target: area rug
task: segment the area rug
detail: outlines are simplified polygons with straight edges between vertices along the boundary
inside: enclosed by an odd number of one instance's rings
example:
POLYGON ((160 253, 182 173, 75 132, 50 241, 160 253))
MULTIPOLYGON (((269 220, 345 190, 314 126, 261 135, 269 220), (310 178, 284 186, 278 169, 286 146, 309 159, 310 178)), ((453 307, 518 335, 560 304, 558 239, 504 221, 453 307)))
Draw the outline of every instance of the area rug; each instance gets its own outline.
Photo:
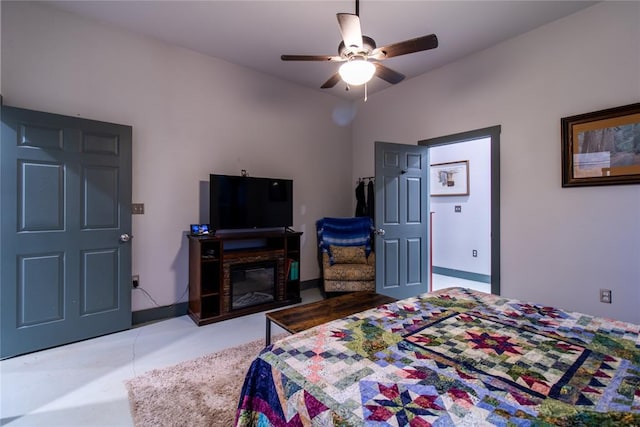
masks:
POLYGON ((228 427, 233 425, 236 410, 245 375, 253 361, 264 347, 264 338, 240 346, 227 349, 166 368, 153 370, 125 382, 128 392, 132 415, 136 427, 151 426, 221 426, 228 427))

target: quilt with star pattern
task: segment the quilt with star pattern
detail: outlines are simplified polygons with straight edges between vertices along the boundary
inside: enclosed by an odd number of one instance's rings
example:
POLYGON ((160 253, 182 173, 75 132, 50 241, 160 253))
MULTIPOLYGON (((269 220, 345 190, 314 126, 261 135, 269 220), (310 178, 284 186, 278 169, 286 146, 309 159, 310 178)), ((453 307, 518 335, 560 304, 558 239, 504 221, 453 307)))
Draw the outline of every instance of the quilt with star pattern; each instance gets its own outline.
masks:
POLYGON ((236 426, 443 426, 466 425, 530 426, 558 425, 563 426, 640 426, 640 326, 632 324, 520 301, 462 288, 448 288, 378 307, 289 336, 267 347, 252 364, 246 376, 236 415, 236 426))

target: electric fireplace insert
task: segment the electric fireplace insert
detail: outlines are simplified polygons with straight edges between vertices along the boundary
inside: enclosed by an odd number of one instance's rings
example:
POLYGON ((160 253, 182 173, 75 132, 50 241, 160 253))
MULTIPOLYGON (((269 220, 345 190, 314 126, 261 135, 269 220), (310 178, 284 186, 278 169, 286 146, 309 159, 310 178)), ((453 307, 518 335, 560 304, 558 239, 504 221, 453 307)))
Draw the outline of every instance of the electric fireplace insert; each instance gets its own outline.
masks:
POLYGON ((274 301, 275 297, 277 276, 277 265, 276 261, 266 261, 263 262, 239 264, 231 266, 231 308, 233 310, 266 303, 274 301))

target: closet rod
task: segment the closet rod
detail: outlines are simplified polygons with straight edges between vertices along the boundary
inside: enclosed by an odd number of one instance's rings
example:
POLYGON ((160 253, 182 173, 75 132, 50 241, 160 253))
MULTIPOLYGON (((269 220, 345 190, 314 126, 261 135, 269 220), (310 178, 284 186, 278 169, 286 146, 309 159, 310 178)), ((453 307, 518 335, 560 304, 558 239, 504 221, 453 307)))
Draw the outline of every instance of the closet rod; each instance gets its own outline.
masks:
POLYGON ((364 180, 373 180, 376 178, 374 177, 360 177, 357 182, 359 183, 360 182, 364 180))

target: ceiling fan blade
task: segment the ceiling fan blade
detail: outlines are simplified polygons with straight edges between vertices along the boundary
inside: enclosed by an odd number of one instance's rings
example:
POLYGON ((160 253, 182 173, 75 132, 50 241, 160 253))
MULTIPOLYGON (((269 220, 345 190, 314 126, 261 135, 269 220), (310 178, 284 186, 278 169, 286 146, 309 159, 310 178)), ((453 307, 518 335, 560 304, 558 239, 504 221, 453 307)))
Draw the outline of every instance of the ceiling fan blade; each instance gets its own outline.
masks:
POLYGON ((341 79, 339 73, 336 73, 330 77, 330 78, 320 87, 324 89, 327 88, 331 88, 335 86, 341 79))
POLYGON ((374 63, 376 68, 375 75, 391 84, 396 84, 402 81, 405 77, 404 75, 389 68, 379 63, 374 63))
POLYGON ((376 59, 384 59, 407 54, 433 49, 438 47, 438 40, 435 34, 424 36, 404 41, 381 47, 375 49, 370 56, 376 59))
POLYGON ((344 13, 338 13, 337 17, 339 24, 340 30, 344 43, 347 48, 354 48, 358 50, 362 49, 363 44, 362 41, 362 34, 359 16, 354 14, 344 13))
POLYGON ((286 61, 323 61, 325 62, 327 61, 340 62, 345 60, 342 57, 338 56, 318 55, 281 55, 281 60, 286 61))

